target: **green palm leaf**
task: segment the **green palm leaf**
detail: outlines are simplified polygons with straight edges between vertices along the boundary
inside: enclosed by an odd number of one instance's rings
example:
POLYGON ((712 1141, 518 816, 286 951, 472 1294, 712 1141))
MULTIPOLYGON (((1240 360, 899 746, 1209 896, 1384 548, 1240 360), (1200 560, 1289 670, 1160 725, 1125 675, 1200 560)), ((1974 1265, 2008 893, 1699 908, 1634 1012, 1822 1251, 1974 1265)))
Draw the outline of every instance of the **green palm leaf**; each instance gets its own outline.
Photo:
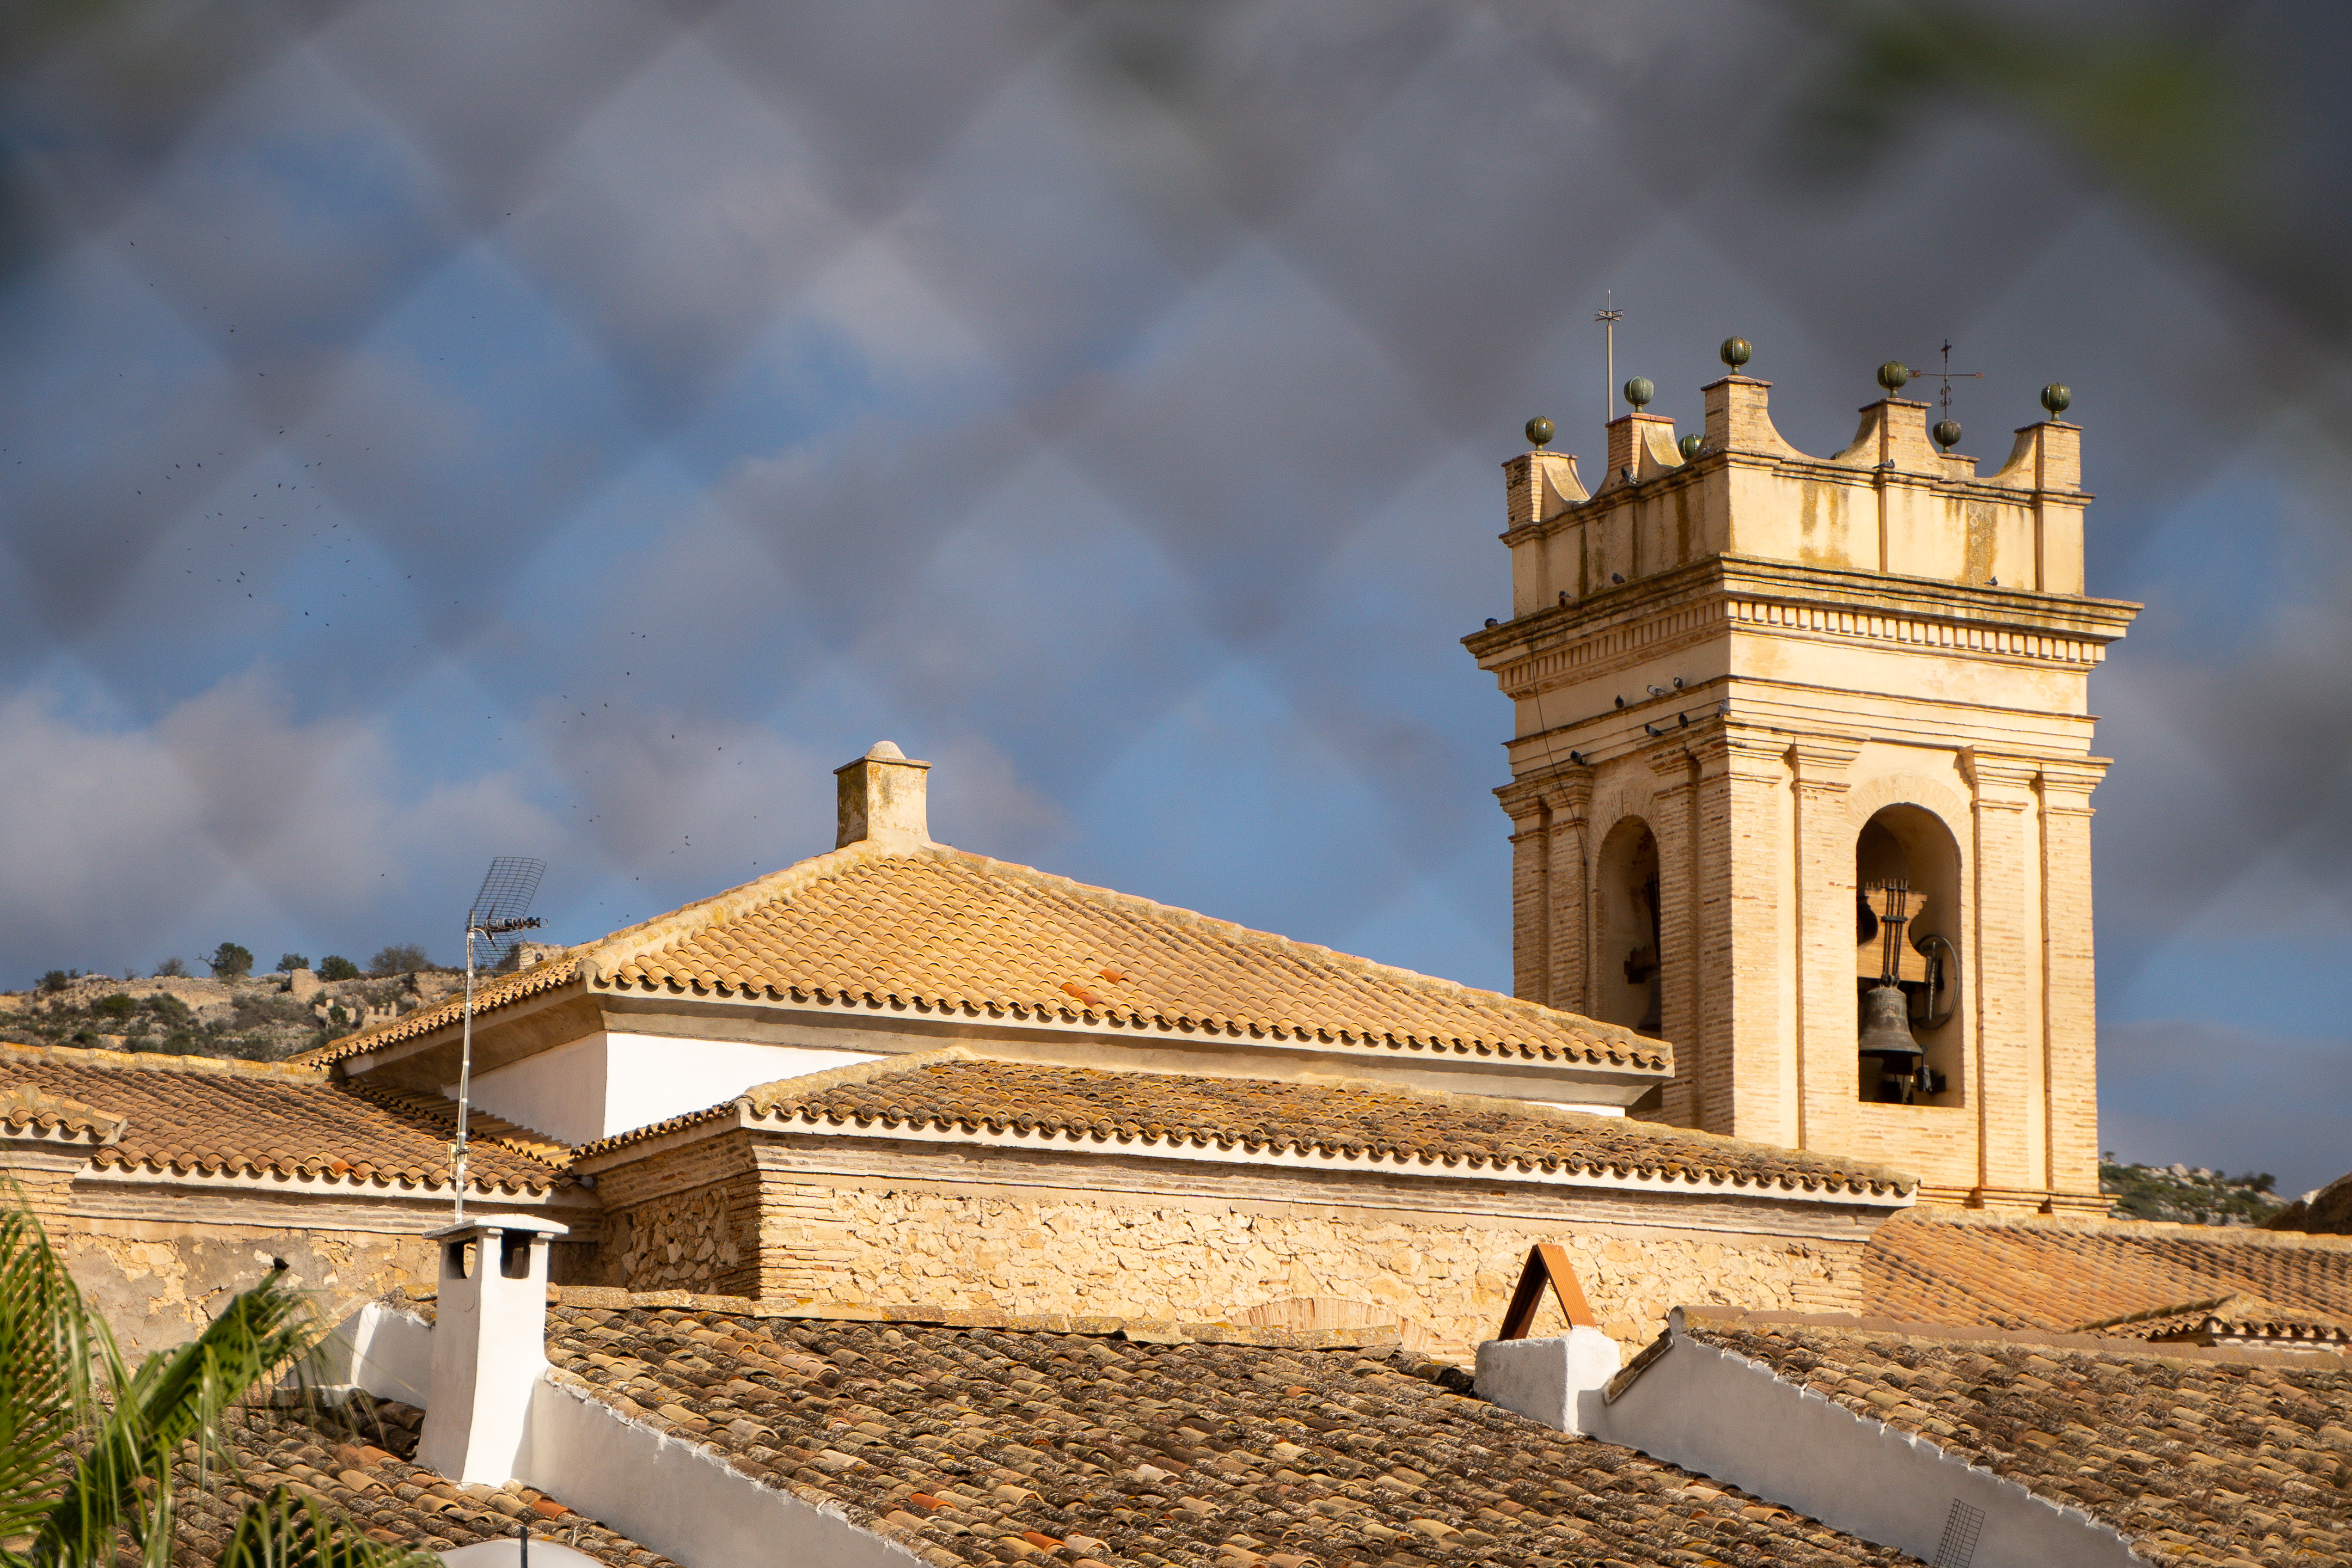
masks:
POLYGON ((79 1440, 96 1420, 90 1370, 104 1327, 95 1321, 35 1218, 20 1205, 0 1209, 0 1542, 17 1542, 34 1532, 73 1473, 79 1440))

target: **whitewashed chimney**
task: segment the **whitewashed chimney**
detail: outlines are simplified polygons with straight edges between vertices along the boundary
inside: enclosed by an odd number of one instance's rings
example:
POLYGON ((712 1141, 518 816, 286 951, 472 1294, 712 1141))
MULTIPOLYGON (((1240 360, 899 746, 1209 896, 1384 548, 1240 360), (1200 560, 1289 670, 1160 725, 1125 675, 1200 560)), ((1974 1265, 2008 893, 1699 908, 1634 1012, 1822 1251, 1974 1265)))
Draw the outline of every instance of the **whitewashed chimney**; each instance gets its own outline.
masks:
POLYGON ((434 1330, 430 1396, 418 1449, 418 1463, 458 1482, 502 1485, 515 1476, 527 1434, 534 1388, 546 1366, 544 1345, 550 1239, 567 1232, 565 1225, 534 1216, 489 1214, 427 1233, 440 1247, 439 1286, 434 1330))
POLYGON ((859 842, 871 842, 889 849, 912 849, 930 842, 927 826, 927 762, 908 760, 895 743, 885 740, 875 744, 862 758, 835 770, 837 781, 837 848, 859 842))

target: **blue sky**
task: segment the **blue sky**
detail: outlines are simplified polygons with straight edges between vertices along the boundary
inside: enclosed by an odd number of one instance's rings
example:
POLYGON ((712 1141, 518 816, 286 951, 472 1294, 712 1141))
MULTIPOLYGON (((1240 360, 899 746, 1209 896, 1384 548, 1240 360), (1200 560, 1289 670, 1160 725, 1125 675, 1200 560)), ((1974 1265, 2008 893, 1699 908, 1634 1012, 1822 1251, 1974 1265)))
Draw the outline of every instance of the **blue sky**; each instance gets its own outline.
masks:
POLYGON ((267 958, 421 941, 440 956, 488 855, 541 855, 552 935, 582 939, 830 846, 830 769, 885 735, 934 763, 933 827, 950 842, 1479 984, 1508 984, 1501 700, 1456 641, 1506 602, 1497 468, 1538 411, 1590 453, 1606 388, 1591 315, 1606 289, 1627 312, 1617 357, 1686 423, 1727 332, 1752 338, 1783 434, 1815 452, 1843 446, 1878 363, 1956 342, 1965 449, 1997 461, 2045 380, 2068 381, 2085 432, 2093 590, 2149 605, 2092 687, 2115 771, 2097 795, 2105 1141, 2130 1156, 2273 1170, 2298 1190, 2352 1167, 2346 1016, 2347 643, 2342 380, 2270 293, 2013 116, 1923 110, 1867 168, 1828 180, 1787 152, 1827 47, 1779 8, 1253 5, 929 8, 664 7, 583 2, 556 27, 529 5, 350 4, 304 20, 125 4, 12 61, 5 108, 16 237, 0 289, 0 730, 14 808, 0 825, 0 984, 59 965, 121 972, 236 939, 267 958))

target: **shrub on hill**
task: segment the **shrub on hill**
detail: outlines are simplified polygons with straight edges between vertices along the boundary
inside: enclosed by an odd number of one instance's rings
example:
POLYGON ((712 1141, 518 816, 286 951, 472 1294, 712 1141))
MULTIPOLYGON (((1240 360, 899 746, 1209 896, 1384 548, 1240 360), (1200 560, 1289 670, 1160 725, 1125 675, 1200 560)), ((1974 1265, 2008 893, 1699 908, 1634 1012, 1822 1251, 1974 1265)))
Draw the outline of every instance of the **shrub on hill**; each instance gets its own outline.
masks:
POLYGON ((336 982, 357 979, 362 972, 352 960, 338 954, 330 954, 321 960, 316 972, 320 979, 329 982, 336 982))
POLYGON ((243 977, 250 973, 254 961, 253 952, 240 944, 224 941, 206 962, 215 978, 225 980, 243 977))
POLYGON ((379 950, 371 963, 368 973, 373 977, 385 978, 415 972, 429 967, 429 961, 423 946, 414 943, 388 944, 379 950))

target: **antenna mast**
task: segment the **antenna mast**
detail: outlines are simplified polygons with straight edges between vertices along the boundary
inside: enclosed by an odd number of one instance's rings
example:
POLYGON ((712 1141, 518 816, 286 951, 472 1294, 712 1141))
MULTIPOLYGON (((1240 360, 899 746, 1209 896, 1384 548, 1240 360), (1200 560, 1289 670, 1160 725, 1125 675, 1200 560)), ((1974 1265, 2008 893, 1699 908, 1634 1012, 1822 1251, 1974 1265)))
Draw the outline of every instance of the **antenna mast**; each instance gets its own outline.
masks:
POLYGON ((1613 290, 1604 290, 1604 309, 1596 314, 1594 320, 1604 326, 1605 374, 1607 379, 1604 398, 1604 425, 1613 418, 1618 391, 1613 371, 1613 328, 1622 319, 1623 311, 1613 308, 1613 290))
POLYGON ((536 858, 501 857, 493 859, 466 918, 466 976, 457 1135, 451 1150, 456 1224, 464 1224, 470 1095, 471 1038, 474 1010, 477 942, 485 942, 501 965, 517 944, 499 940, 519 931, 542 927, 545 921, 527 915, 546 864, 536 858))

